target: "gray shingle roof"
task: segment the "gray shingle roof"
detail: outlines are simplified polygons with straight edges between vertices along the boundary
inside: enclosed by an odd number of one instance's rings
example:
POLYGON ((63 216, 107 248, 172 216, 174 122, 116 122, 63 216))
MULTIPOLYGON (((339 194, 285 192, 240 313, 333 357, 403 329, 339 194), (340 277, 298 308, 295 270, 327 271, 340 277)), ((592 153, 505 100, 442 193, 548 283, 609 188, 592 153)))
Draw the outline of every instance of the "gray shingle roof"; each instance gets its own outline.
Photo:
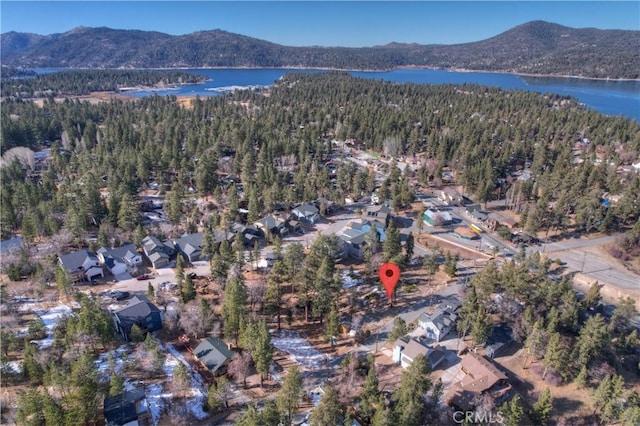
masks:
POLYGON ((75 252, 70 253, 60 256, 59 257, 61 263, 66 270, 70 272, 73 272, 81 270, 84 263, 88 258, 93 261, 97 263, 98 261, 96 255, 86 249, 82 249, 75 252))
POLYGON ((300 215, 306 217, 310 217, 318 213, 319 212, 318 208, 313 205, 309 204, 304 204, 295 208, 294 211, 298 211, 300 215))
POLYGON ((117 315, 121 323, 126 324, 132 324, 146 317, 153 312, 160 312, 160 310, 144 296, 135 296, 129 300, 128 304, 119 310, 115 311, 114 314, 117 315))
POLYGON ((194 354, 210 371, 214 372, 218 370, 226 361, 232 357, 233 353, 228 348, 224 341, 220 339, 212 337, 204 340, 194 349, 194 354))

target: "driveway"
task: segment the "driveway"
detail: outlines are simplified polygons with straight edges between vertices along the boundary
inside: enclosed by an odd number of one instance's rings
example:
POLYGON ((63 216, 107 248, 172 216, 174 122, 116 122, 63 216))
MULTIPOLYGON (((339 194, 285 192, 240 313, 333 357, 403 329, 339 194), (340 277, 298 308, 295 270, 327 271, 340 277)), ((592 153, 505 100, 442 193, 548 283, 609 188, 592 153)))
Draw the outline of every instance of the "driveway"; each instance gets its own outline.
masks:
POLYGON ((156 270, 155 274, 150 274, 150 278, 140 281, 134 278, 125 280, 114 284, 112 288, 117 290, 130 292, 133 293, 146 293, 148 288, 148 284, 150 281, 156 290, 161 283, 166 281, 171 282, 176 282, 174 269, 166 267, 156 270))

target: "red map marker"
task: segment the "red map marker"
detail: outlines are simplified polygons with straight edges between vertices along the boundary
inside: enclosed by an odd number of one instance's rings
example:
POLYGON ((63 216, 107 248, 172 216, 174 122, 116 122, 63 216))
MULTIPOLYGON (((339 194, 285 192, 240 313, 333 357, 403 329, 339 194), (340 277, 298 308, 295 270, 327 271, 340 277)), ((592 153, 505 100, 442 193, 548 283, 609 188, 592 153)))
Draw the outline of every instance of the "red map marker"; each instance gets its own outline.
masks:
POLYGON ((394 263, 389 262, 381 265, 379 269, 379 277, 385 288, 386 292, 389 302, 391 302, 392 295, 394 291, 395 287, 399 280, 400 276, 400 268, 394 263))

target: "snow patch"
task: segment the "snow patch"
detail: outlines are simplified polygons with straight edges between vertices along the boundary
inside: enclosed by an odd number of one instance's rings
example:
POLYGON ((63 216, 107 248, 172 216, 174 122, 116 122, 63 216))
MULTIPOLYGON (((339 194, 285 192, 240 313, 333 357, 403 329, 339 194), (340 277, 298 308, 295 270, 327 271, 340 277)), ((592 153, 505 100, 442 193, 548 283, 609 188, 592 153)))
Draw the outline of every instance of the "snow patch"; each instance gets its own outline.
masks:
POLYGON ((348 289, 352 287, 357 286, 364 283, 364 280, 359 272, 355 271, 343 270, 341 274, 342 281, 343 285, 342 284, 343 289, 348 289))
POLYGON ((39 349, 46 349, 51 347, 54 343, 53 332, 59 321, 63 318, 73 314, 72 308, 62 302, 57 305, 48 309, 33 308, 32 311, 41 318, 44 324, 47 337, 43 339, 33 340, 30 342, 36 344, 39 349))
MULTIPOLYGON (((157 384, 152 384, 146 387, 145 391, 146 395, 146 399, 151 415, 152 420, 154 425, 157 425, 161 415, 164 404, 164 399, 165 397, 162 393, 162 384, 156 383, 157 384)), ((170 393, 168 397, 171 397, 170 393)))
POLYGON ((285 330, 281 330, 279 334, 272 337, 272 344, 278 349, 289 354, 291 359, 304 369, 311 370, 317 370, 330 362, 331 357, 320 352, 311 346, 309 342, 297 332, 285 330))
POLYGON ((190 396, 186 402, 187 408, 197 419, 201 420, 206 418, 210 415, 204 411, 203 408, 208 391, 205 381, 200 374, 192 369, 190 365, 178 351, 171 344, 167 344, 166 348, 168 352, 163 368, 168 378, 172 378, 174 369, 180 362, 185 366, 190 376, 191 384, 190 396))
POLYGON ((12 371, 18 374, 22 373, 23 369, 22 363, 18 361, 11 361, 7 363, 9 367, 10 367, 12 371))
POLYGON ((109 368, 109 355, 110 353, 115 365, 114 370, 119 373, 123 371, 124 365, 123 353, 129 353, 128 345, 123 345, 113 350, 109 351, 105 353, 101 353, 98 357, 94 362, 99 373, 103 374, 106 373, 109 368))

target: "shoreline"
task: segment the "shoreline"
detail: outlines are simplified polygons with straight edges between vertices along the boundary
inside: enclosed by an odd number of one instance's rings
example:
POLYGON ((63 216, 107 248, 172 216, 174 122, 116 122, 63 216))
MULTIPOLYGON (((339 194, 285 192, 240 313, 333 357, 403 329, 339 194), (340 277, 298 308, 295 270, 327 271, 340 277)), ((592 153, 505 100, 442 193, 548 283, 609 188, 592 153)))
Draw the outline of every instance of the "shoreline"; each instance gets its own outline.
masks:
MULTIPOLYGON (((404 65, 391 68, 377 69, 357 69, 325 67, 287 66, 270 67, 242 66, 236 67, 230 66, 208 67, 161 67, 139 68, 131 68, 137 70, 156 70, 160 71, 175 70, 180 70, 184 71, 191 70, 279 70, 314 70, 344 72, 392 72, 396 70, 427 70, 451 72, 466 73, 478 73, 512 75, 523 77, 542 78, 554 78, 584 80, 600 81, 607 82, 640 82, 640 78, 635 79, 625 78, 594 77, 560 74, 541 74, 502 70, 481 70, 461 68, 442 68, 423 65, 404 65)), ((96 68, 54 68, 57 70, 92 70, 96 68)), ((198 83, 183 83, 179 85, 200 84, 198 83)), ((129 68, 111 68, 114 70, 121 70, 129 68)))

